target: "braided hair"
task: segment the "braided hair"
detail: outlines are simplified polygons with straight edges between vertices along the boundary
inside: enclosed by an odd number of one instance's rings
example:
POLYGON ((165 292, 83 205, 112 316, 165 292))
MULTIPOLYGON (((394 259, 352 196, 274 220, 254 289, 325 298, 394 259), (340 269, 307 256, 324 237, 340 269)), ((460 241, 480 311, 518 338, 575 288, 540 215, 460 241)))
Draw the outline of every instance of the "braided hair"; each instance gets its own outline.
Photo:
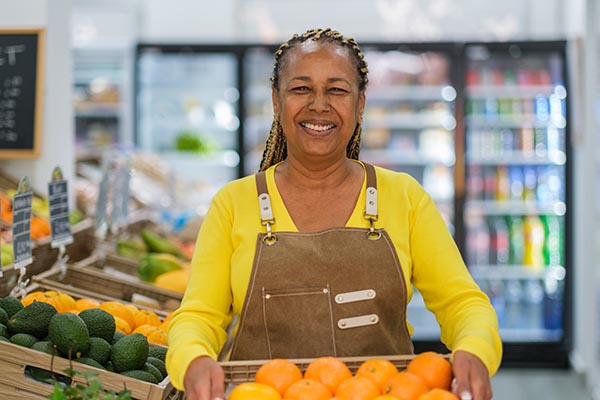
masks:
MULTIPOLYGON (((296 34, 286 42, 281 45, 275 53, 275 59, 273 71, 271 78, 272 89, 279 90, 279 75, 285 64, 286 60, 285 56, 290 49, 301 43, 311 40, 332 43, 348 48, 353 56, 353 60, 359 77, 359 91, 365 90, 368 80, 367 76, 368 72, 367 64, 357 42, 351 38, 346 38, 337 31, 327 28, 325 29, 315 29, 309 30, 301 35, 296 34)), ((283 160, 287 157, 287 146, 285 137, 283 133, 282 127, 277 117, 275 115, 266 144, 259 170, 263 171, 283 160)), ((361 125, 359 122, 346 149, 347 157, 358 160, 360 151, 361 131, 361 125)))

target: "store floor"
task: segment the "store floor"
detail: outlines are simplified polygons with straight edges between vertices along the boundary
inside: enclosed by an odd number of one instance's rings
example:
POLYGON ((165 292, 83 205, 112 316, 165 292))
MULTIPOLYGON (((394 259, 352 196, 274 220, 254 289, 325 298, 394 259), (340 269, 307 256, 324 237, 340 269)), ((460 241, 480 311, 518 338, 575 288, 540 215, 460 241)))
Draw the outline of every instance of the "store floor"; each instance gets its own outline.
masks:
POLYGON ((507 368, 505 369, 500 369, 496 375, 492 378, 493 398, 499 400, 530 400, 534 399, 555 400, 562 400, 566 399, 579 400, 593 400, 585 385, 583 377, 577 373, 571 370, 557 369, 523 369, 507 368))

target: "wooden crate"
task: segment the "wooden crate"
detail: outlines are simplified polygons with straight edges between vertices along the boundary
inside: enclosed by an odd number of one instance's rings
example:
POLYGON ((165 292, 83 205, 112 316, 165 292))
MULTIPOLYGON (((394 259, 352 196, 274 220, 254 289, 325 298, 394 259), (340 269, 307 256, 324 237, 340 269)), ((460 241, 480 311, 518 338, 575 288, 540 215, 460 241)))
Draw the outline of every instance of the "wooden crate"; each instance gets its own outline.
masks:
MULTIPOLYGON (((117 392, 123 389, 131 390, 132 398, 136 400, 174 400, 183 398, 183 394, 173 387, 168 376, 157 385, 79 363, 73 363, 64 358, 55 356, 10 343, 1 341, 0 347, 0 398, 15 399, 44 399, 52 393, 53 385, 37 381, 30 377, 26 370, 27 367, 38 367, 59 374, 64 375, 63 371, 68 368, 80 371, 89 371, 97 373, 105 389, 117 392)), ((85 378, 79 375, 73 377, 73 382, 85 384, 85 378)))
POLYGON ((83 290, 93 293, 97 293, 115 300, 129 302, 139 305, 145 305, 157 311, 169 312, 179 307, 182 298, 181 294, 146 283, 141 282, 125 281, 120 277, 108 274, 98 269, 76 265, 68 265, 63 275, 61 268, 53 268, 38 275, 33 276, 33 281, 57 288, 58 290, 65 289, 83 290), (139 302, 138 298, 148 299, 152 304, 139 302))
MULTIPOLYGON (((86 219, 72 227, 73 243, 66 246, 66 253, 70 262, 78 262, 90 257, 96 245, 93 227, 93 221, 90 219, 86 219)), ((26 267, 25 280, 35 275, 48 270, 55 264, 58 258, 59 250, 51 247, 51 238, 49 237, 43 240, 32 243, 32 254, 33 262, 26 267)), ((3 276, 0 280, 0 298, 9 295, 17 282, 20 270, 16 269, 12 265, 3 267, 3 276)))
MULTIPOLYGON (((228 361, 220 363, 224 371, 226 384, 231 385, 236 385, 245 382, 253 381, 257 371, 260 367, 269 360, 245 360, 241 361, 228 361)), ((414 355, 398 355, 394 356, 380 356, 358 357, 338 357, 338 359, 344 362, 349 368, 354 375, 362 363, 368 359, 377 358, 387 359, 391 362, 400 370, 404 370, 408 364, 414 357, 414 355)), ((312 358, 308 359, 289 359, 298 366, 303 374, 309 363, 315 359, 312 358)))

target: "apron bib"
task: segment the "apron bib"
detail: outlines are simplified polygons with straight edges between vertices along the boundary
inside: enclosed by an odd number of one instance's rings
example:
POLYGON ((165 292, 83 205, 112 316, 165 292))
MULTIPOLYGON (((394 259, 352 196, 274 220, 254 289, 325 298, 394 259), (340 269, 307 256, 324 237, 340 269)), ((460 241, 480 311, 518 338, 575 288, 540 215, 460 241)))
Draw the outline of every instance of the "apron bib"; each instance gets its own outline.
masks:
POLYGON ((377 220, 377 197, 375 171, 371 165, 365 164, 367 172, 367 203, 365 217, 371 221, 371 228, 335 228, 317 232, 272 232, 274 222, 264 172, 256 175, 262 222, 268 233, 258 233, 256 254, 236 337, 231 351, 230 360, 243 360, 285 358, 314 358, 328 355, 337 357, 412 354, 413 349, 406 323, 407 294, 405 281, 393 243, 384 229, 374 229, 373 222, 377 220))

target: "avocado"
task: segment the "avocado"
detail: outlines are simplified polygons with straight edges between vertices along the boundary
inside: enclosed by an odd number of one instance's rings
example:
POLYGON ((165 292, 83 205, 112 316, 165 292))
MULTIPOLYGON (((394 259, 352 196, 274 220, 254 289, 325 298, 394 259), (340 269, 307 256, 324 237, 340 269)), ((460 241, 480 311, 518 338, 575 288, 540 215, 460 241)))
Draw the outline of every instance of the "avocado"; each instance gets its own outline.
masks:
POLYGON ((142 369, 146 361, 148 355, 149 347, 147 339, 145 336, 139 333, 135 333, 124 337, 119 340, 112 346, 111 353, 111 360, 115 372, 119 372, 133 370, 138 370, 142 369))
POLYGON ((14 314, 8 321, 7 327, 11 333, 27 333, 32 335, 41 340, 48 335, 48 329, 51 318, 58 314, 56 308, 50 304, 45 302, 35 301, 14 314))
POLYGON ((69 312, 54 315, 51 319, 48 328, 48 337, 54 346, 58 349, 59 353, 71 358, 76 358, 84 352, 88 350, 89 344, 89 333, 83 320, 78 315, 69 312))
POLYGON ((7 312, 2 308, 0 308, 0 323, 4 325, 5 325, 8 323, 9 317, 7 312))
POLYGON ((158 368, 151 364, 147 362, 146 362, 142 370, 149 372, 157 379, 157 382, 161 382, 164 378, 162 374, 158 368))
POLYGON ((119 331, 115 331, 115 333, 110 343, 114 345, 116 342, 122 338, 128 336, 124 333, 119 331))
POLYGON ((35 336, 25 333, 16 333, 9 338, 10 342, 21 346, 31 348, 38 340, 35 336))
POLYGON ((156 378, 152 373, 142 370, 128 370, 126 371, 120 372, 120 374, 126 376, 141 380, 147 382, 155 384, 159 383, 156 378))
POLYGON ((89 341, 90 345, 88 349, 84 354, 85 357, 90 358, 96 361, 100 364, 104 366, 110 358, 111 344, 105 340, 99 337, 90 337, 89 341))
POLYGON ((17 312, 23 309, 24 307, 20 300, 14 297, 10 296, 5 296, 7 297, 0 298, 0 306, 7 314, 9 319, 17 312))
POLYGON ((58 355, 58 351, 56 349, 50 341, 38 341, 31 346, 31 349, 54 355, 58 355))
POLYGON ((78 315, 84 322, 87 328, 90 337, 98 337, 103 339, 109 343, 111 343, 114 337, 116 329, 116 325, 114 317, 106 311, 99 308, 91 308, 80 312, 78 315))
POLYGON ((148 358, 149 357, 153 357, 157 358, 163 362, 163 363, 167 361, 166 360, 167 347, 162 346, 158 345, 154 345, 149 348, 148 358))
POLYGON ((8 338, 10 335, 8 329, 4 324, 0 324, 0 336, 8 338))
POLYGON ((161 373, 163 379, 167 376, 167 372, 165 363, 161 360, 155 357, 153 357, 149 355, 146 361, 146 363, 151 364, 157 368, 161 373))
POLYGON ((97 368, 104 370, 106 369, 99 363, 95 360, 91 358, 87 357, 78 357, 80 358, 76 358, 72 361, 78 362, 97 368))

